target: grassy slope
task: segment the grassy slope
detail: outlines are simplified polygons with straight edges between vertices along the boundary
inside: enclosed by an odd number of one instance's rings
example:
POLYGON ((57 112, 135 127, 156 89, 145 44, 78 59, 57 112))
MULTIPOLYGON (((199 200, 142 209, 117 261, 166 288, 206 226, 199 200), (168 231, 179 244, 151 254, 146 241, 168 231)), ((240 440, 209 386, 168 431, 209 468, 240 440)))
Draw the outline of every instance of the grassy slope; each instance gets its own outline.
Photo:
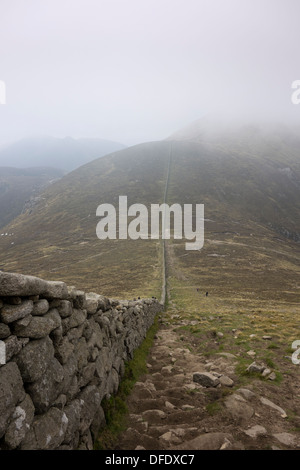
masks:
POLYGON ((300 224, 299 219, 300 209, 299 188, 291 183, 288 177, 278 170, 277 162, 271 162, 255 156, 237 156, 220 152, 213 155, 204 152, 199 160, 199 144, 178 142, 173 148, 173 152, 168 199, 169 204, 178 202, 178 187, 182 188, 181 202, 205 203, 205 243, 201 252, 187 252, 181 240, 171 243, 169 249, 169 262, 173 263, 177 278, 188 279, 193 287, 212 292, 224 299, 244 297, 248 299, 296 301, 299 293, 296 279, 299 272, 299 244, 281 235, 285 229, 291 234, 299 233, 300 224))

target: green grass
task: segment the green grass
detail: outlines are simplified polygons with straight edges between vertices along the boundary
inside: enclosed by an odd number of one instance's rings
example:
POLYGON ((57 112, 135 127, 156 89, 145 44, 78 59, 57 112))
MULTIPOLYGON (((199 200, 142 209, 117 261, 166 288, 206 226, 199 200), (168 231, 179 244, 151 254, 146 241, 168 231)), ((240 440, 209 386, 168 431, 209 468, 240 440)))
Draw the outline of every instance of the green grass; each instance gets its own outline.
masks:
POLYGON ((126 400, 135 384, 141 376, 147 372, 146 362, 150 349, 153 344, 154 337, 157 332, 159 327, 158 322, 158 317, 156 317, 154 322, 148 331, 146 337, 140 347, 135 350, 132 360, 125 365, 125 372, 116 395, 111 396, 110 399, 104 399, 101 404, 105 414, 106 422, 106 426, 99 434, 96 440, 94 448, 97 450, 113 449, 121 432, 126 429, 127 421, 127 409, 126 400))
POLYGON ((213 403, 208 403, 205 408, 206 408, 206 410, 210 416, 213 416, 220 411, 221 411, 222 407, 220 403, 218 402, 211 402, 213 403))

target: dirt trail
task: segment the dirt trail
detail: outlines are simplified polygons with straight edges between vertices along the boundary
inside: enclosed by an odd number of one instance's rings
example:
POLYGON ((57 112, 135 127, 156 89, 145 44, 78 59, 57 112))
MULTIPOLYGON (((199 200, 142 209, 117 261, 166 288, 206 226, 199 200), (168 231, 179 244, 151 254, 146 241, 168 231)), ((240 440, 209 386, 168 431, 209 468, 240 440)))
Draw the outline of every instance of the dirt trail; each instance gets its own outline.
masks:
POLYGON ((236 358, 228 351, 214 356, 212 360, 183 347, 179 334, 175 330, 176 324, 162 324, 148 358, 148 373, 137 382, 128 400, 129 416, 127 430, 120 435, 116 449, 174 450, 179 449, 189 450, 212 449, 300 449, 300 410, 299 381, 277 386, 258 379, 252 379, 245 385, 235 373, 236 358), (290 407, 291 401, 299 412, 292 417, 288 416, 284 407, 290 407), (193 377, 196 372, 200 373, 196 378, 210 381, 204 386, 194 381, 193 377))

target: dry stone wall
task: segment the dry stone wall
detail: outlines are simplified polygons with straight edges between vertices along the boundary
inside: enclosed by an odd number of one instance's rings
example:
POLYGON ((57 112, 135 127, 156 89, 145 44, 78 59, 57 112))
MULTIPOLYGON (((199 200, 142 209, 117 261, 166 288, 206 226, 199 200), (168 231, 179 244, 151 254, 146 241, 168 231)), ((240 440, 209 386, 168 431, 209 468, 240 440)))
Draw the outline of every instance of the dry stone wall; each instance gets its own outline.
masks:
POLYGON ((94 440, 99 428, 106 424, 101 401, 116 392, 123 374, 125 362, 131 359, 134 351, 142 342, 157 313, 162 310, 162 306, 155 298, 129 301, 110 299, 95 293, 85 293, 62 282, 47 281, 31 276, 0 272, 0 353, 0 419, 0 449, 92 449, 94 440))

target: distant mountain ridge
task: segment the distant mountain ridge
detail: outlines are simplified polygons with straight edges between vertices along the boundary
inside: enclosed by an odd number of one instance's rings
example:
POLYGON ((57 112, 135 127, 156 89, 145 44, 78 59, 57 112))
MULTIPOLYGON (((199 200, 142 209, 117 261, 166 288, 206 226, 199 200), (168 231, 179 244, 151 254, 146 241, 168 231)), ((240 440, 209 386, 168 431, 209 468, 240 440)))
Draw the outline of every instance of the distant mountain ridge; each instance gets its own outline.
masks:
POLYGON ((71 137, 59 138, 45 136, 39 137, 25 138, 0 149, 0 166, 6 166, 22 168, 39 166, 46 167, 58 168, 68 172, 82 165, 105 155, 125 148, 124 144, 102 139, 91 139, 87 138, 79 139, 75 139, 71 137))

